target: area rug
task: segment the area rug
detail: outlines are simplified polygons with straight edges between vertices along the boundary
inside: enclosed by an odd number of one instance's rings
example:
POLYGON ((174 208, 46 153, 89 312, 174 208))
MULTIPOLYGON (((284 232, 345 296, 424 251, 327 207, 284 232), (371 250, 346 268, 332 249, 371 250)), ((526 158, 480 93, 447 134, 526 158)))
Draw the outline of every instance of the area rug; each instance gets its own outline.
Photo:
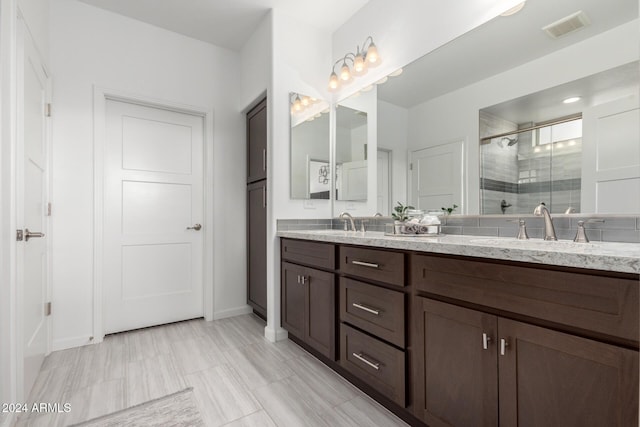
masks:
POLYGON ((155 426, 205 426, 193 397, 193 388, 190 387, 181 391, 153 400, 119 411, 99 417, 71 426, 72 427, 80 426, 105 427, 138 426, 142 427, 155 426))

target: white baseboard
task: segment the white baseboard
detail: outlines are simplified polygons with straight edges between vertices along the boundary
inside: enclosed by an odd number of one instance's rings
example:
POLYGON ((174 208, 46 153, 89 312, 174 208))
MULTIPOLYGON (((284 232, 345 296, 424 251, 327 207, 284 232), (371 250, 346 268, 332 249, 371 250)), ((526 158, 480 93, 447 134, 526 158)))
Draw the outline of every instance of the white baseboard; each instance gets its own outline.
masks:
POLYGON ((214 311, 213 320, 217 320, 225 318, 233 317, 246 314, 252 313, 252 308, 247 305, 239 307, 224 310, 214 311))
POLYGON ((288 338, 288 332, 281 328, 272 328, 268 326, 265 326, 264 333, 266 339, 271 342, 275 342, 285 340, 288 338))
POLYGON ((79 347, 91 344, 94 344, 94 341, 92 340, 90 334, 86 336, 74 337, 65 339, 55 340, 52 343, 52 351, 64 350, 70 348, 79 347))

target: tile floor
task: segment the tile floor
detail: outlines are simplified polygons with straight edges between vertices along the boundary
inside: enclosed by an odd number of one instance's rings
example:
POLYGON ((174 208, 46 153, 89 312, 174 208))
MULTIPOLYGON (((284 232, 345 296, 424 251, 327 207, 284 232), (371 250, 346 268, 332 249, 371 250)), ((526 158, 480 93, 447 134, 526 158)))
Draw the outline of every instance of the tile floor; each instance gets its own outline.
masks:
POLYGON ((403 422, 292 342, 270 343, 263 338, 264 323, 252 314, 210 322, 194 320, 108 336, 101 344, 55 352, 47 356, 28 402, 71 403, 71 412, 55 414, 32 414, 20 418, 16 426, 66 426, 154 399, 191 386, 201 414, 207 426, 333 426, 407 426, 403 422))

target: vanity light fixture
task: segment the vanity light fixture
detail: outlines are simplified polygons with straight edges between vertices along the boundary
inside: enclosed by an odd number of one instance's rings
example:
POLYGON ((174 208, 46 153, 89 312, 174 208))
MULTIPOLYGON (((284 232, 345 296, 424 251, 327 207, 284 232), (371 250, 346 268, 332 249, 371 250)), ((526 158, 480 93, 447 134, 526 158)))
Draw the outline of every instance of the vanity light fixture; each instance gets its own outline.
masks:
POLYGON ((526 1, 524 1, 520 3, 504 12, 499 16, 501 16, 505 17, 513 15, 520 11, 525 5, 526 1))
POLYGON ((297 93, 291 93, 290 98, 291 114, 298 114, 300 113, 310 106, 316 103, 317 99, 310 97, 306 95, 301 95, 297 93))
POLYGON ((329 91, 337 91, 342 84, 346 84, 353 80, 353 76, 360 76, 365 74, 369 67, 375 67, 382 61, 372 37, 368 36, 362 46, 362 50, 358 45, 355 54, 351 52, 348 53, 334 63, 329 80, 329 91), (336 73, 336 66, 340 64, 339 73, 336 73))
POLYGON ((582 98, 577 96, 575 97, 570 97, 563 100, 563 103, 566 104, 574 103, 580 100, 582 98))

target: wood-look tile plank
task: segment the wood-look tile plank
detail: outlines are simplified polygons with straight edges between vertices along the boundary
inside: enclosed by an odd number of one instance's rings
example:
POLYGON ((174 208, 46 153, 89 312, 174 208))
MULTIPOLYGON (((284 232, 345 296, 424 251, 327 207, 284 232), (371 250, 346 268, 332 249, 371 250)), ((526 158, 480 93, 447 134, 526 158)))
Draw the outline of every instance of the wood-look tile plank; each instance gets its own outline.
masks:
POLYGON ((128 352, 126 345, 113 343, 110 341, 104 341, 100 344, 84 346, 80 350, 78 359, 73 371, 72 380, 68 390, 75 390, 82 389, 103 382, 116 379, 123 379, 125 376, 128 352))
POLYGON ((283 381, 276 381, 254 390, 254 394, 264 409, 275 423, 279 426, 290 426, 321 427, 335 426, 338 424, 329 424, 321 418, 305 400, 301 399, 299 395, 288 384, 283 381))
POLYGON ((252 414, 241 418, 224 425, 226 427, 277 427, 276 425, 266 412, 263 410, 261 410, 252 414))
MULTIPOLYGON (((52 403, 61 402, 64 394, 70 387, 74 367, 69 365, 51 369, 41 370, 29 395, 27 403, 31 404, 36 403, 52 403)), ((25 414, 25 416, 34 416, 40 414, 25 414)))
POLYGON ((323 414, 322 417, 328 424, 333 426, 356 427, 403 427, 408 426, 407 424, 373 400, 368 397, 363 395, 357 397, 334 408, 334 410, 323 414))
POLYGON ((61 413, 58 418, 57 425, 64 426, 81 422, 117 411, 124 409, 126 404, 125 391, 125 382, 123 378, 114 380, 102 382, 86 388, 72 391, 65 394, 63 400, 71 405, 71 410, 67 413, 61 413))
POLYGON ((227 363, 233 367, 240 377, 246 387, 253 389, 270 383, 294 374, 284 360, 273 352, 265 351, 265 346, 258 343, 255 343, 238 349, 233 349, 224 353, 227 363))
POLYGON ((185 383, 176 365, 174 358, 172 354, 161 355, 133 362, 128 363, 127 368, 126 382, 127 398, 127 407, 132 406, 179 391, 185 388, 185 383))
POLYGON ((211 426, 218 426, 253 413, 261 409, 260 405, 250 392, 242 383, 233 369, 227 365, 220 365, 207 370, 186 376, 185 380, 187 384, 193 387, 197 403, 206 425, 211 426))
POLYGON ((283 380, 285 382, 296 391, 300 398, 307 400, 310 406, 314 408, 318 414, 322 414, 331 411, 333 407, 340 405, 358 396, 360 392, 356 388, 319 361, 311 356, 307 355, 303 355, 288 362, 288 365, 292 370, 296 374, 283 380))
POLYGON ((185 375, 195 372, 204 370, 226 362, 222 351, 218 349, 208 337, 200 337, 172 342, 171 348, 174 355, 174 359, 180 369, 181 374, 185 375))
POLYGON ((77 362, 78 357, 81 347, 77 347, 69 349, 56 351, 49 354, 44 360, 42 365, 41 370, 45 370, 57 368, 64 366, 75 365, 77 362))

